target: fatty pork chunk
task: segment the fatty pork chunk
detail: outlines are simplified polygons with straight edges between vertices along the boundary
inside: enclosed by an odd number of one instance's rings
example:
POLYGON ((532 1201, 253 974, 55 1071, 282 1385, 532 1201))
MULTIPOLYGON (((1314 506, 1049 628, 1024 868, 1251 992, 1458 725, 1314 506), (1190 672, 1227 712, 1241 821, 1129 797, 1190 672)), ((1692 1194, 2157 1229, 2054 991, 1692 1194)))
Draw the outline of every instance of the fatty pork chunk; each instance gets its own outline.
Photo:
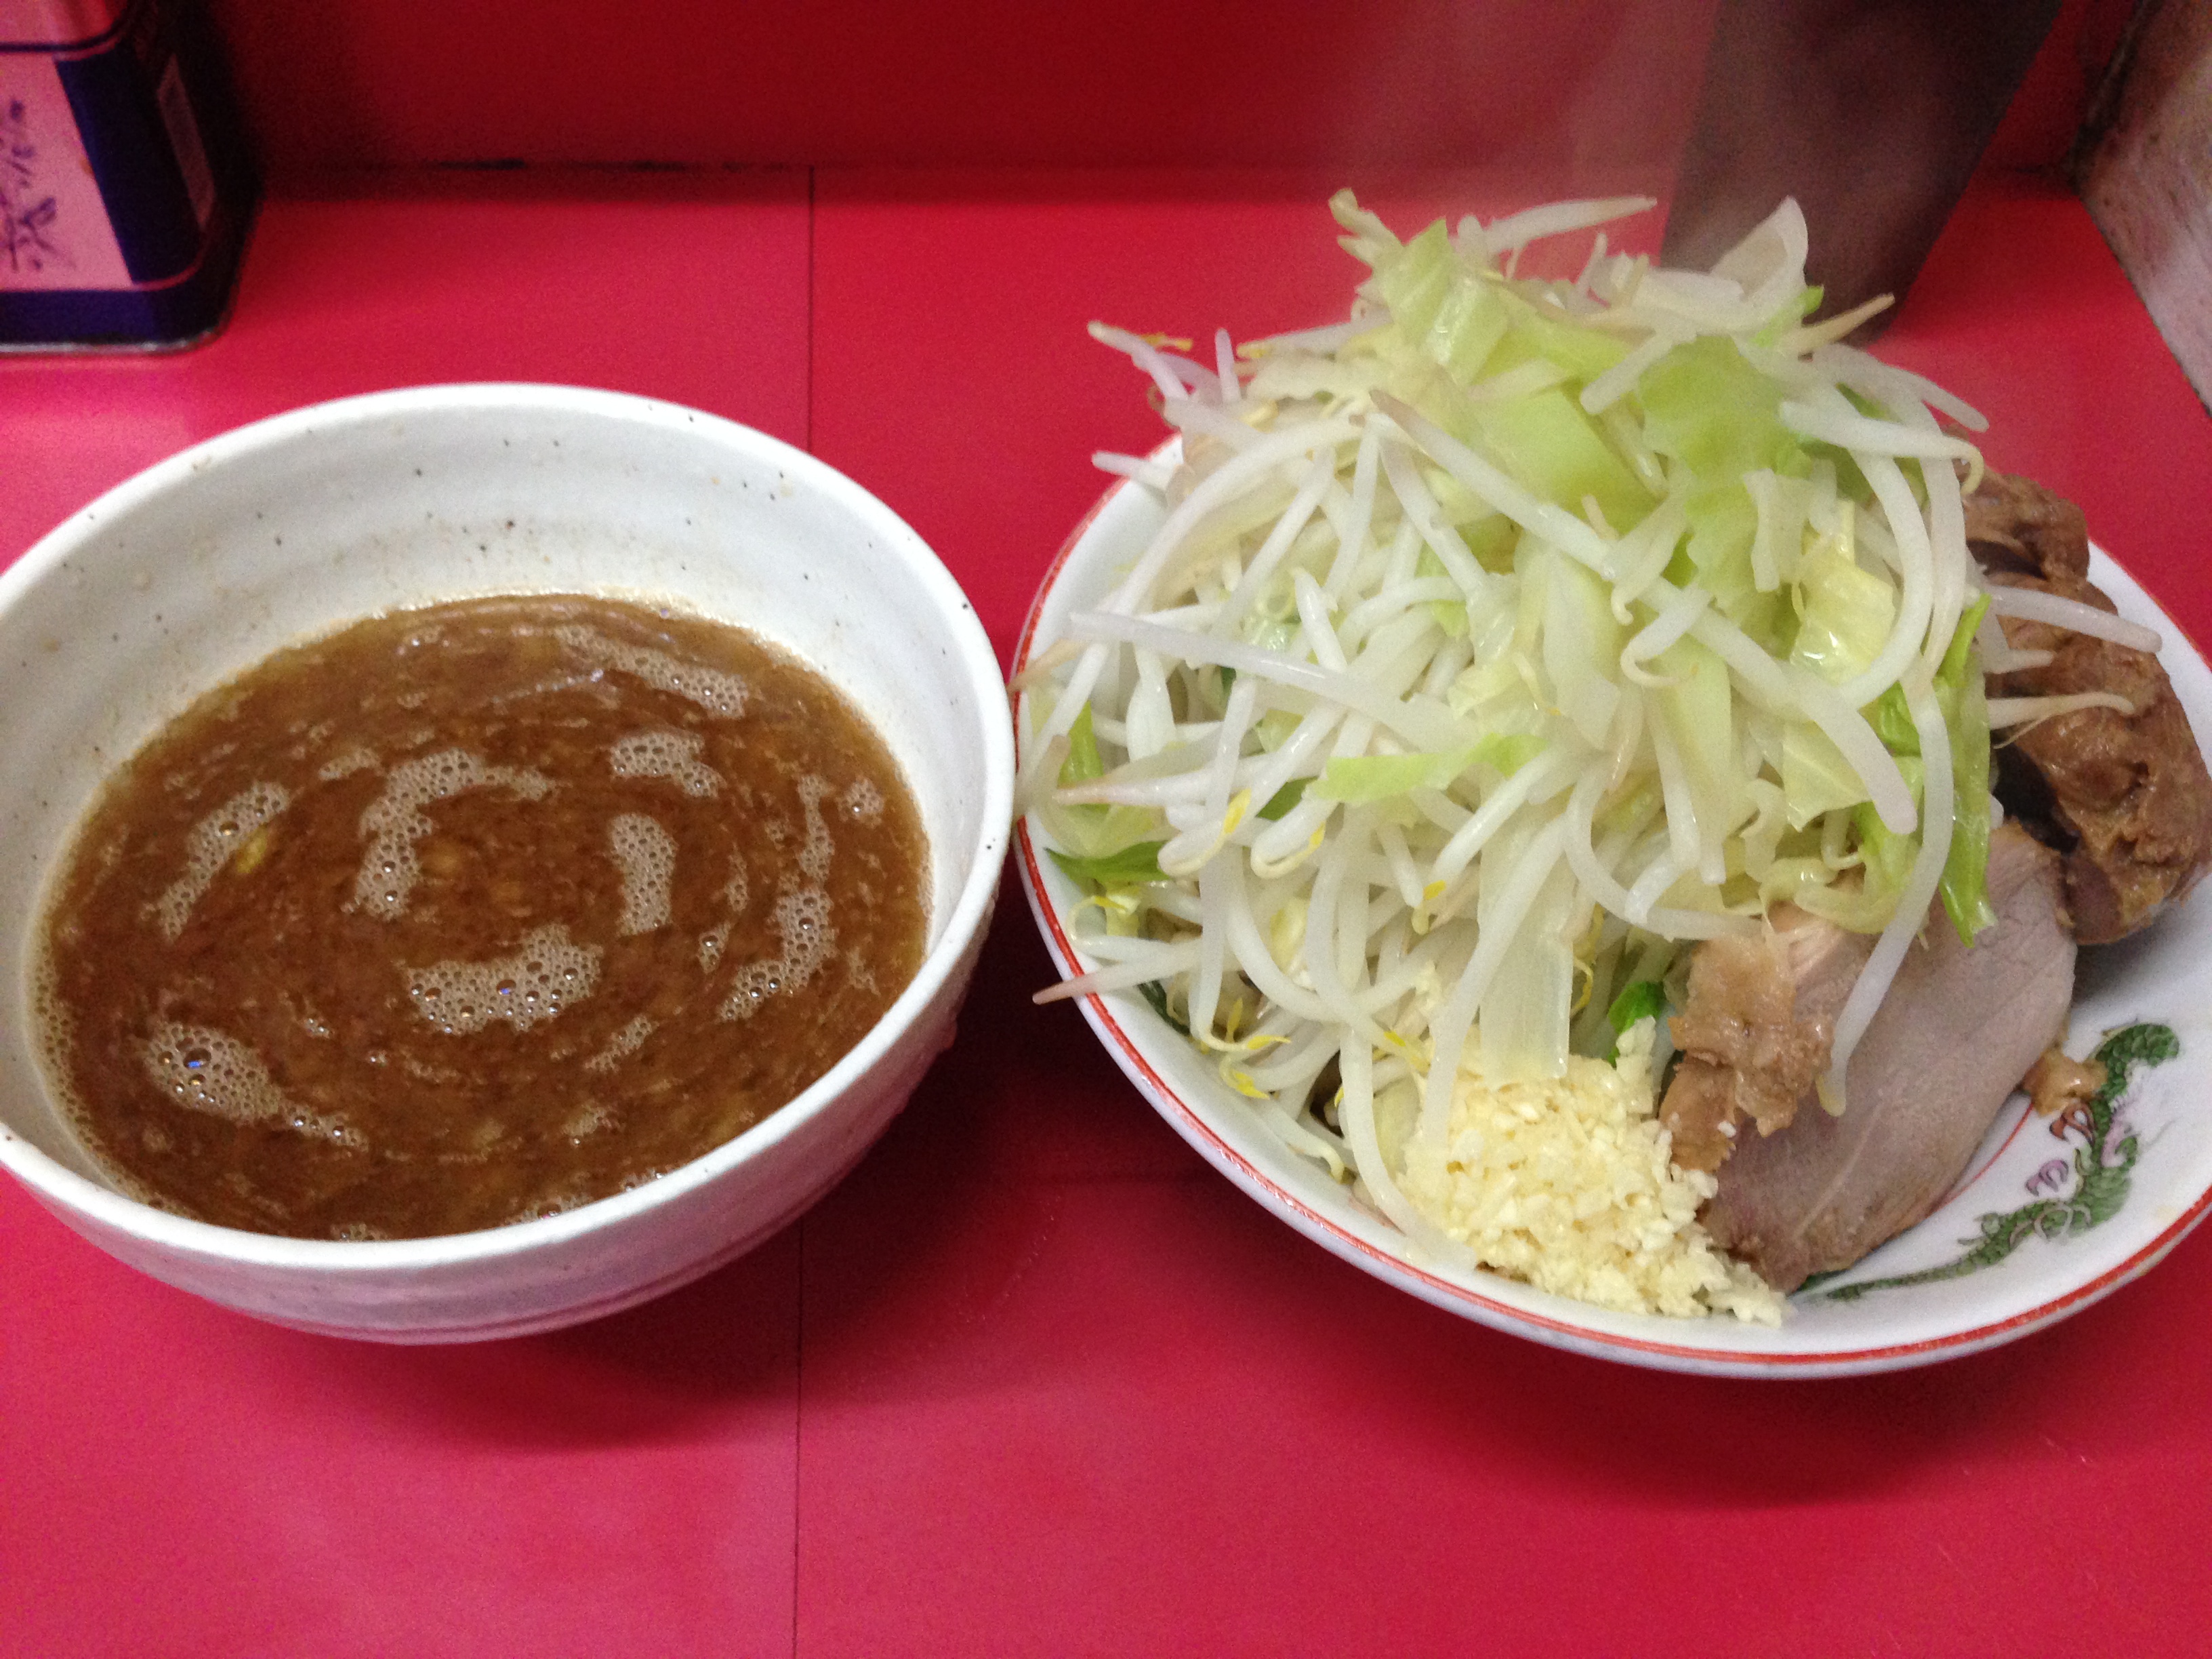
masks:
MULTIPOLYGON (((2212 783, 2193 732, 2163 669, 2152 656, 2102 640, 2021 618, 2003 618, 2002 629, 2013 649, 2052 653, 2051 663, 1990 677, 1992 696, 2036 696, 2107 690, 2129 700, 2135 714, 2102 708, 2081 710, 2041 721, 1997 750, 1996 791, 2008 814, 2063 855, 2068 903, 2081 944, 2107 943, 2139 929, 2186 895, 2212 858, 2212 783)), ((2033 588, 2112 611, 2112 602, 2087 580, 2088 553, 2085 520, 2078 507, 2029 481, 1991 472, 1966 501, 1968 545, 1991 585, 2033 588)))
POLYGON ((2072 994, 2075 946, 2064 915, 2058 857, 2009 823, 1992 834, 1987 890, 1998 919, 1969 950, 1936 905, 1848 1065, 1845 1112, 1833 1116, 1820 1105, 1813 1085, 1830 1060, 1834 1023, 1875 940, 1789 909, 1760 937, 1706 941, 1692 959, 1686 1006, 1670 1025, 1683 1057, 1661 1107, 1679 1166, 1714 1171, 1719 1188, 1702 1214, 1711 1238, 1786 1292, 1812 1273, 1847 1267, 1929 1213, 1956 1180, 2014 1086, 2063 1032, 2072 994))

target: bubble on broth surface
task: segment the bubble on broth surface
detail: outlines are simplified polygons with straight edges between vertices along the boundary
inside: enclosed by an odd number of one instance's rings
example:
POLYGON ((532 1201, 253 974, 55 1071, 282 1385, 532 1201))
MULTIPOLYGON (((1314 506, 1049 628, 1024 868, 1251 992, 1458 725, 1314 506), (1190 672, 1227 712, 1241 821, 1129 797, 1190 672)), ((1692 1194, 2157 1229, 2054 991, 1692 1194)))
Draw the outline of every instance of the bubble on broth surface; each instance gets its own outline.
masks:
POLYGON ((831 922, 832 903, 827 892, 816 887, 783 894, 775 909, 773 924, 782 945, 777 957, 745 963, 734 973, 731 988, 718 1013, 724 1021, 750 1019, 769 996, 803 989, 818 973, 835 947, 836 933, 831 922))
POLYGON ((861 777, 848 786, 842 798, 847 811, 855 819, 865 823, 872 823, 881 817, 884 804, 881 792, 872 781, 861 777))
POLYGON ((320 781, 337 781, 360 771, 374 769, 380 763, 375 754, 365 747, 355 746, 348 749, 318 769, 316 775, 320 781))
POLYGON ((599 1102, 586 1099, 562 1126, 562 1132, 571 1141, 578 1141, 617 1127, 619 1121, 618 1115, 599 1102))
POLYGON ((647 1015, 640 1014, 633 1018, 616 1033, 599 1053, 585 1062, 585 1069, 596 1074, 612 1072, 622 1059, 636 1051, 655 1028, 656 1022, 647 1015))
POLYGON ((782 957, 791 989, 801 989, 818 973, 835 945, 836 933, 830 921, 833 905, 827 891, 818 888, 810 888, 781 896, 775 911, 775 925, 783 944, 782 957))
POLYGON ((572 942, 565 924, 550 923, 531 931, 514 954, 480 961, 447 961, 407 971, 409 994, 417 1012, 444 1034, 458 1036, 477 1031, 495 1022, 506 1022, 519 1032, 558 1016, 565 1006, 589 997, 597 985, 602 953, 598 947, 572 942))
POLYGON ((732 720, 743 713, 750 691, 747 683, 737 675, 684 660, 653 648, 620 643, 588 627, 573 623, 553 629, 554 636, 563 645, 596 665, 629 673, 653 688, 684 698, 711 714, 732 720))
POLYGON ((700 758, 706 740, 701 733, 660 729, 623 736, 610 746, 610 763, 616 775, 669 779, 688 796, 699 799, 712 798, 719 792, 721 776, 700 758))
POLYGON ((191 910, 226 864, 290 803, 289 792, 274 782, 257 782, 228 799, 195 824, 186 841, 185 870, 161 896, 153 907, 155 921, 165 941, 173 944, 181 934, 191 910))
POLYGON ((360 1145, 359 1134, 333 1118, 300 1107, 284 1094, 252 1048, 227 1033, 208 1027, 161 1019, 141 1049, 141 1057, 149 1076, 170 1097, 188 1109, 235 1123, 274 1123, 343 1145, 360 1145))
POLYGON ((801 779, 798 787, 805 817, 805 834, 799 855, 799 868, 806 880, 818 884, 826 880, 835 847, 821 808, 821 801, 831 793, 831 786, 818 776, 809 775, 801 779))
POLYGON ((488 700, 488 707, 500 710, 533 700, 574 692, 585 696, 599 705, 611 708, 620 705, 620 692, 602 682, 603 671, 587 670, 581 672, 560 674, 527 685, 499 693, 488 700))
POLYGON ((475 787, 505 787, 526 800, 541 800, 552 790, 552 781, 533 769, 487 765, 480 757, 462 749, 447 749, 406 762, 393 769, 380 797, 362 814, 361 830, 368 840, 356 878, 352 908, 387 921, 402 915, 421 872, 416 843, 435 829, 422 807, 475 787))
POLYGON ((672 893, 678 850, 674 837, 655 819, 646 814, 625 813, 615 816, 609 823, 609 847, 620 874, 623 905, 617 932, 625 936, 650 932, 666 925, 672 915, 672 893))

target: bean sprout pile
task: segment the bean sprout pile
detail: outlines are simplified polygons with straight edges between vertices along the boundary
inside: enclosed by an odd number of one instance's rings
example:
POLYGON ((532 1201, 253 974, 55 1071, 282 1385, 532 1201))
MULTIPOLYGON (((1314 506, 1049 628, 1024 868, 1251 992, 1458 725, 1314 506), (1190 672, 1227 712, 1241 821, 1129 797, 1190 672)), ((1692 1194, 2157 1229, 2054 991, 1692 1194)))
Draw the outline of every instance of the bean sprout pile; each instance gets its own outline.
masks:
MULTIPOLYGON (((1961 492, 1979 478, 1981 416, 1942 388, 1842 343, 1882 301, 1815 323, 1802 213, 1788 200, 1707 273, 1608 250, 1602 225, 1653 205, 1644 198, 1562 203, 1401 240, 1345 191, 1331 203, 1345 248, 1370 269, 1346 322, 1235 346, 1224 330, 1206 362, 1186 343, 1092 326, 1148 377, 1177 442, 1151 458, 1099 455, 1098 465, 1161 495, 1164 520, 1113 590, 1038 647, 1026 672, 1024 805, 1083 893, 1079 942, 1092 966, 1047 996, 1141 988, 1283 1138, 1419 1234, 1377 1139, 1377 1096, 1418 1101, 1410 1134, 1441 1135, 1462 1066, 1496 1079, 1560 1077, 1571 1054, 1607 1058, 1628 1024, 1658 1012, 1693 942, 1756 928, 1782 903, 1880 938, 1837 1021, 1822 1103, 1842 1111, 1845 1066, 1934 902, 1967 939, 1985 925, 1990 730, 2093 699, 1985 700, 1982 676, 2035 659, 2007 648, 1995 617, 2067 602, 1984 586, 1967 550, 1961 492), (1516 276, 1529 243, 1596 232, 1573 281, 1516 276)), ((2045 619, 2155 649, 2146 629, 2078 605, 2045 619)))

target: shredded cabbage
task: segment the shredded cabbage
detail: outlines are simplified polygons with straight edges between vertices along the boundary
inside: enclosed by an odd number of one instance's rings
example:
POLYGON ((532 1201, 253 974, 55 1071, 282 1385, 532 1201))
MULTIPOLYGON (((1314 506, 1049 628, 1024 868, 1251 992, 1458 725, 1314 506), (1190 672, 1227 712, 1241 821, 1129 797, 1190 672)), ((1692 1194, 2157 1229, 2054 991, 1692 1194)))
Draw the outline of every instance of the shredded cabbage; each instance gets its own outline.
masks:
POLYGON ((1987 925, 1990 714, 1973 639, 1988 603, 1964 542, 1956 468, 1980 457, 1936 417, 1980 425, 1958 399, 1838 343, 1803 276, 1803 216, 1790 200, 1708 273, 1671 271, 1597 246, 1575 283, 1516 276, 1520 248, 1540 234, 1583 232, 1650 203, 1559 204, 1491 226, 1434 224, 1405 241, 1344 191, 1330 204, 1346 249, 1369 268, 1344 325, 1216 349, 1211 368, 1132 332, 1092 326, 1151 379, 1181 449, 1163 465, 1105 456, 1101 464, 1164 496, 1164 522, 1111 594, 1067 620, 1049 678, 1026 701, 1026 799, 1061 866, 1091 893, 1079 928, 1105 965, 1074 987, 1100 989, 1158 968, 1150 992, 1291 1144, 1351 1178, 1418 1240, 1428 1232, 1397 1184, 1407 1149, 1442 1134, 1462 1070, 1498 1082, 1564 1077, 1571 1054, 1606 1059, 1625 1019, 1651 1017, 1684 949, 1792 903, 1882 939, 1840 1024, 1826 1093, 1837 1103, 1850 1050, 1936 891, 1965 939, 1987 925), (1419 1101, 1403 1136, 1376 1133, 1378 1088, 1419 1101))

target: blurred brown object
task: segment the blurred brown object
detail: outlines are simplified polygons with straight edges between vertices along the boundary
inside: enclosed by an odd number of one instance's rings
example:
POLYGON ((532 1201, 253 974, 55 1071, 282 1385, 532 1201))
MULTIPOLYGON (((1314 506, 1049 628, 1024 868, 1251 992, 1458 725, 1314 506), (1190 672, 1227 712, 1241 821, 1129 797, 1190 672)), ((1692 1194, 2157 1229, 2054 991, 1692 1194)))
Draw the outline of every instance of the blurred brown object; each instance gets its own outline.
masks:
MULTIPOLYGON (((2058 12, 2060 0, 1720 0, 1693 128, 1681 162, 1663 242, 1667 263, 1705 269, 1790 195, 1796 197, 1811 228, 1808 277, 1825 289, 1824 314, 1835 314, 1884 292, 1903 298, 2058 12)), ((1886 314, 1859 330, 1861 339, 1879 331, 1886 314)))
POLYGON ((2090 211, 2201 398, 2212 404, 2212 8, 2197 0, 2154 0, 2142 9, 2081 137, 2075 161, 2076 183, 2090 211))

